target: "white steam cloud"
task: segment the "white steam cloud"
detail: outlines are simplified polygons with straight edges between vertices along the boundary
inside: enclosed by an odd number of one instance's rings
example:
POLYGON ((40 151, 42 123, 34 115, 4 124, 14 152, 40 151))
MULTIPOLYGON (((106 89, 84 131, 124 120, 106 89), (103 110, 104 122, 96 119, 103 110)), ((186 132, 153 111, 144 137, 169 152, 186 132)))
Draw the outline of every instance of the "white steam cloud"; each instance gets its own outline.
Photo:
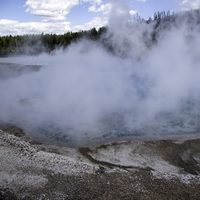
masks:
POLYGON ((155 23, 148 24, 144 23, 132 24, 126 23, 129 18, 129 10, 125 5, 122 13, 116 9, 112 12, 115 18, 111 16, 109 31, 100 42, 83 40, 70 46, 67 50, 56 50, 53 55, 43 54, 35 57, 27 56, 1 59, 1 62, 17 63, 27 65, 44 65, 42 69, 36 72, 13 75, 13 71, 8 71, 4 78, 0 78, 0 120, 11 121, 15 124, 19 125, 27 130, 31 137, 45 137, 51 140, 70 143, 97 141, 122 137, 132 137, 141 136, 145 138, 172 135, 197 134, 199 130, 200 82, 199 76, 200 70, 199 48, 200 44, 199 29, 194 18, 192 30, 187 17, 171 25, 165 22, 166 27, 158 31, 156 41, 152 39, 155 32, 155 23))

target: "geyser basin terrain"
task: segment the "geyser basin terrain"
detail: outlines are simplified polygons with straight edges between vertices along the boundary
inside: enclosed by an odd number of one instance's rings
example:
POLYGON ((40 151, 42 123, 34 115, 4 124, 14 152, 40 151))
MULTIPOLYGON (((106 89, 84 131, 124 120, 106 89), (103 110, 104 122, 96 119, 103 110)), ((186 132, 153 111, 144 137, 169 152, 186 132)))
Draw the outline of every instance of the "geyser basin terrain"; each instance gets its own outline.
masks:
MULTIPOLYGON (((142 141, 122 142, 78 148, 61 147, 49 145, 44 145, 32 142, 26 142, 20 138, 0 130, 0 199, 6 199, 10 200, 17 199, 95 199, 175 199, 199 199, 200 195, 200 166, 200 139, 186 141, 182 140, 174 141, 142 141)), ((8 131, 14 132, 17 135, 21 135, 21 129, 13 126, 9 129, 9 124, 4 124, 4 128, 8 131)))
POLYGON ((199 105, 200 83, 199 74, 200 70, 199 47, 200 46, 198 12, 192 12, 185 16, 174 18, 169 17, 165 22, 156 21, 149 24, 143 23, 126 23, 129 19, 128 7, 126 12, 119 12, 120 7, 111 13, 118 19, 109 19, 110 30, 98 41, 83 40, 71 45, 68 49, 55 51, 53 55, 25 56, 1 59, 0 82, 0 130, 0 161, 0 198, 5 199, 123 199, 200 199, 200 190, 200 148, 199 139, 192 140, 190 137, 199 137, 199 105), (39 144, 27 137, 62 142, 66 145, 84 145, 84 147, 73 148, 39 144), (133 139, 141 138, 146 141, 131 141, 106 144, 105 140, 116 140, 125 136, 133 139), (154 140, 166 138, 171 139, 178 136, 190 138, 190 140, 154 140), (85 143, 104 142, 104 145, 95 145, 85 146, 85 143), (153 141, 147 141, 149 137, 153 141), (26 137, 22 135, 25 131, 26 137))

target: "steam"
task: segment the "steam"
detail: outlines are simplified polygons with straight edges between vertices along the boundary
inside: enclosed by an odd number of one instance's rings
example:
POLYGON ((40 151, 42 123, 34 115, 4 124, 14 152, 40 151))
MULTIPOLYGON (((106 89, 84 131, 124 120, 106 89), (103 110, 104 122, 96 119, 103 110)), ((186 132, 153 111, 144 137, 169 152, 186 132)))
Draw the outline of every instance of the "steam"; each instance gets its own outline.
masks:
POLYGON ((176 135, 198 134, 199 128, 200 66, 199 51, 200 41, 197 23, 198 19, 194 17, 192 29, 187 17, 183 20, 178 17, 176 23, 164 23, 168 27, 158 29, 156 41, 152 41, 152 36, 155 31, 155 23, 148 24, 144 23, 125 23, 130 16, 126 5, 121 12, 118 7, 111 12, 110 29, 100 42, 89 41, 85 39, 73 44, 67 50, 56 50, 53 55, 42 54, 38 56, 26 56, 1 59, 1 62, 17 63, 27 67, 31 65, 43 65, 40 71, 28 73, 23 73, 13 76, 12 71, 8 71, 6 78, 0 80, 0 120, 11 121, 27 130, 27 136, 43 138, 60 142, 71 143, 83 143, 113 139, 120 137, 141 137, 145 139, 176 135), (117 22, 112 15, 117 16, 117 22))

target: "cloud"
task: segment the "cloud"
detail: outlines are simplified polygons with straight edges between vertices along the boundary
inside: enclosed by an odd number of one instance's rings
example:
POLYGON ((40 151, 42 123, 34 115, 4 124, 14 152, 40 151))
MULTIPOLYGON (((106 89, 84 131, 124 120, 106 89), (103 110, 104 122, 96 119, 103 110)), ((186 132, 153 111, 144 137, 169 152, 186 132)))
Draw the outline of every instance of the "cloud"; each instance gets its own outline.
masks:
MULTIPOLYGON (((89 8, 89 11, 96 12, 102 12, 102 15, 98 17, 93 18, 91 21, 84 24, 81 24, 73 27, 71 23, 66 21, 62 22, 50 22, 50 19, 52 19, 53 15, 49 14, 42 22, 31 22, 21 23, 17 21, 13 20, 1 19, 0 22, 0 35, 15 35, 32 34, 51 33, 62 34, 66 32, 71 31, 88 30, 94 27, 99 28, 108 24, 108 20, 113 9, 116 11, 118 16, 122 15, 122 19, 126 14, 126 12, 124 13, 120 6, 123 4, 118 4, 120 5, 116 7, 116 2, 113 2, 101 5, 102 1, 100 0, 84 0, 80 1, 83 3, 88 2, 95 4, 89 8)), ((33 11, 31 12, 35 12, 39 13, 38 8, 39 5, 43 3, 38 1, 27 0, 27 5, 29 2, 30 6, 29 8, 33 11)), ((128 12, 128 6, 127 8, 128 14, 133 15, 138 11, 129 10, 128 12)), ((41 5, 41 11, 46 5, 47 4, 42 4, 44 5, 41 5)), ((47 12, 51 12, 51 10, 47 5, 46 9, 50 11, 47 12)), ((61 18, 61 16, 57 16, 55 19, 61 18)), ((65 2, 63 1, 62 0, 61 4, 65 2)), ((55 10, 59 8, 59 7, 55 8, 55 10)), ((53 9, 53 6, 50 7, 53 9)), ((55 1, 51 1, 54 2, 55 4, 55 1)), ((67 2, 70 3, 70 1, 67 2)))
POLYGON ((134 15, 138 12, 137 11, 131 10, 129 11, 130 15, 134 15))
POLYGON ((200 8, 200 0, 184 0, 184 2, 183 0, 181 4, 180 4, 182 8, 182 10, 196 9, 200 8))
MULTIPOLYGON (((111 14, 114 10, 120 15, 125 16, 127 13, 123 11, 122 5, 124 6, 121 1, 111 1, 110 3, 102 4, 102 0, 82 0, 68 1, 64 0, 60 0, 58 4, 56 0, 45 1, 41 0, 42 1, 36 0, 27 0, 25 6, 28 7, 26 11, 36 15, 44 19, 40 22, 31 22, 21 23, 17 21, 13 20, 1 19, 0 22, 0 35, 17 35, 30 34, 51 33, 62 34, 66 32, 71 31, 88 30, 94 27, 98 28, 107 25, 111 14), (88 2, 93 5, 87 11, 94 12, 102 12, 101 16, 93 18, 92 20, 84 24, 79 24, 81 25, 74 26, 69 22, 65 21, 60 23, 59 20, 64 20, 72 7, 81 4, 87 3, 88 2), (120 5, 116 7, 117 3, 120 5), (59 22, 53 22, 57 20, 59 22)), ((128 15, 133 15, 138 11, 130 10, 127 6, 128 15)))
POLYGON ((95 17, 91 22, 85 23, 86 24, 76 26, 72 28, 72 31, 87 30, 88 30, 94 27, 98 29, 99 28, 103 26, 106 26, 108 22, 108 18, 103 16, 99 17, 95 17))
POLYGON ((26 7, 28 7, 26 11, 26 12, 30 12, 30 13, 40 17, 44 19, 42 20, 46 22, 49 21, 56 21, 65 20, 67 15, 72 7, 78 4, 80 2, 77 0, 58 0, 60 1, 54 0, 47 0, 49 1, 41 0, 27 0, 25 4, 26 7))
POLYGON ((89 7, 88 11, 93 12, 98 12, 96 10, 96 6, 94 5, 90 7, 89 7))
POLYGON ((70 30, 71 30, 70 25, 72 24, 69 22, 63 22, 53 23, 35 22, 20 23, 17 21, 9 20, 5 19, 1 19, 0 22, 0 35, 14 35, 33 34, 41 34, 42 32, 47 33, 52 33, 61 34, 70 30))
POLYGON ((138 1, 146 2, 148 0, 135 0, 138 1))
POLYGON ((90 2, 92 4, 97 4, 98 5, 102 3, 102 0, 83 0, 80 2, 90 2))
POLYGON ((106 3, 108 4, 104 4, 97 8, 97 7, 98 6, 94 5, 90 7, 89 7, 88 11, 95 12, 101 12, 105 13, 110 11, 112 8, 112 4, 110 3, 106 3))
MULTIPOLYGON (((121 6, 117 6, 116 8, 116 2, 109 2, 111 3, 104 4, 99 7, 98 7, 95 5, 94 5, 90 7, 89 7, 88 11, 93 12, 100 12, 104 13, 102 14, 104 19, 104 23, 101 23, 105 25, 105 22, 108 22, 108 20, 110 16, 111 12, 113 12, 113 8, 116 12, 118 12, 119 15, 125 13, 123 14, 128 14, 126 13, 127 9, 124 13, 124 11, 125 10, 121 9, 121 6)), ((130 10, 129 9, 129 14, 131 15, 135 15, 137 12, 138 11, 130 10)), ((120 4, 123 5, 123 3, 120 4)))
POLYGON ((49 33, 58 34, 63 34, 69 31, 73 31, 75 32, 81 30, 88 30, 94 27, 99 28, 106 25, 108 21, 108 17, 100 16, 102 17, 97 17, 91 20, 90 22, 72 27, 70 22, 59 22, 55 23, 47 22, 49 23, 41 22, 34 22, 20 23, 17 21, 2 19, 0 21, 0 36, 13 35, 33 34, 49 33))
POLYGON ((67 15, 74 6, 79 5, 83 3, 89 2, 89 3, 97 5, 101 4, 102 1, 100 0, 27 0, 24 6, 28 8, 27 9, 26 12, 30 12, 30 13, 35 15, 43 19, 42 21, 44 22, 55 21, 60 21, 65 20, 67 15))

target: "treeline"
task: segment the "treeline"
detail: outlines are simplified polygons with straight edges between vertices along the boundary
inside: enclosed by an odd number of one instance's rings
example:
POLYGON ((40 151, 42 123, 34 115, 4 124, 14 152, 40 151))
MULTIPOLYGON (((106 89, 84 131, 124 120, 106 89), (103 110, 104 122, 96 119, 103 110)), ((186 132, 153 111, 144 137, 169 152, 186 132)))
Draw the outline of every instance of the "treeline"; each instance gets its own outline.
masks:
POLYGON ((65 48, 70 44, 73 42, 77 41, 79 39, 84 37, 88 39, 94 40, 98 40, 102 34, 106 32, 106 27, 101 27, 97 31, 95 27, 88 31, 70 32, 68 32, 64 34, 59 35, 53 34, 36 34, 22 35, 12 36, 12 35, 0 37, 0 57, 5 57, 12 54, 12 55, 27 54, 38 54, 44 52, 50 52, 56 48, 60 47, 65 48))
MULTIPOLYGON (((97 31, 95 27, 90 30, 86 31, 72 32, 68 32, 64 34, 59 35, 53 34, 34 34, 30 35, 4 36, 0 37, 0 57, 5 57, 9 55, 15 55, 26 54, 30 55, 35 54, 39 54, 43 52, 49 53, 56 48, 65 48, 73 42, 75 42, 82 38, 98 41, 109 29, 108 27, 101 27, 97 31)), ((178 14, 170 13, 170 11, 165 12, 165 11, 154 13, 153 17, 151 17, 147 20, 145 20, 138 15, 133 18, 132 22, 128 22, 128 26, 131 26, 131 23, 140 23, 153 24, 154 28, 151 34, 151 41, 148 41, 149 44, 152 44, 156 42, 160 31, 168 30, 173 26, 179 26, 183 21, 189 24, 187 26, 197 26, 200 22, 200 10, 198 9, 196 10, 186 11, 178 14)), ((108 45, 109 41, 108 41, 110 37, 106 37, 108 38, 100 41, 110 50, 113 51, 112 45, 108 45)))

